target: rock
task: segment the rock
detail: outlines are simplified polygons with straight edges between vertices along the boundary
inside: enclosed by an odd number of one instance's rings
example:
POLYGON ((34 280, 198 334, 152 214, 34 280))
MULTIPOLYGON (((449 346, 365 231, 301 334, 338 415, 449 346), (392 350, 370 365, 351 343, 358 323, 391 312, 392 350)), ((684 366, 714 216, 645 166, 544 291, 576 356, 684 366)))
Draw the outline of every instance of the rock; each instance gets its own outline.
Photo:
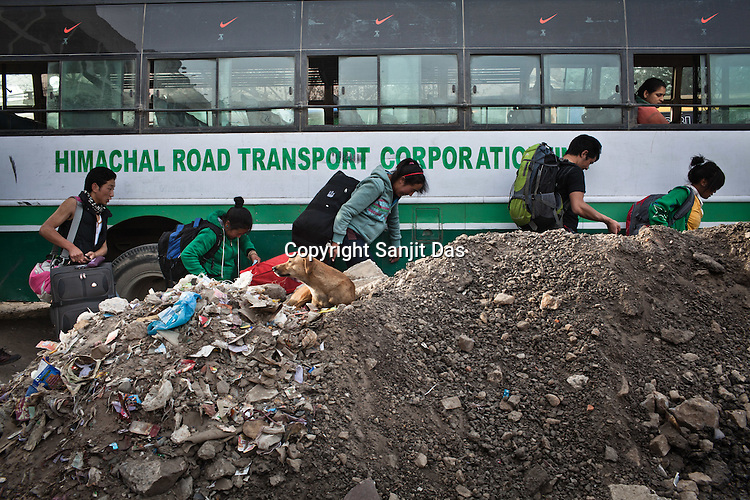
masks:
POLYGON ((515 301, 515 296, 500 292, 496 295, 493 300, 494 303, 500 305, 512 305, 515 301))
POLYGON ((284 474, 280 473, 274 475, 269 478, 269 482, 272 487, 275 487, 284 482, 286 478, 284 474))
POLYGON ((522 321, 524 320, 520 321, 516 324, 516 328, 520 331, 525 331, 530 329, 531 325, 528 321, 522 321))
POLYGON ((203 469, 203 473, 208 480, 216 480, 220 478, 234 475, 237 469, 236 468, 231 461, 223 457, 220 457, 209 464, 203 469))
POLYGON ((365 361, 366 367, 367 365, 368 370, 372 370, 377 366, 378 362, 376 359, 372 358, 366 358, 365 361))
POLYGON ((205 460, 209 460, 213 459, 216 455, 216 445, 211 441, 207 441, 202 444, 197 453, 198 458, 205 460))
POLYGON ((670 446, 667 437, 663 435, 659 435, 653 438, 649 444, 649 449, 654 456, 659 457, 665 457, 670 450, 670 446))
POLYGON ((127 460, 119 466, 120 477, 129 488, 136 493, 149 496, 165 493, 171 489, 182 475, 188 470, 188 463, 183 457, 166 460, 155 458, 148 458, 141 460, 127 460))
POLYGON ((661 338, 666 341, 676 345, 683 344, 691 340, 695 336, 694 332, 687 330, 679 330, 671 327, 661 328, 661 338))
POLYGON ((621 386, 617 394, 618 397, 623 397, 629 394, 629 384, 625 376, 621 376, 621 386))
POLYGON ((456 491, 459 495, 460 496, 464 498, 468 498, 472 497, 473 493, 469 489, 462 485, 457 485, 456 487, 456 491))
POLYGON ((423 468, 427 466, 428 460, 426 456, 422 453, 418 453, 414 461, 418 468, 423 468))
POLYGON ((527 495, 527 498, 531 498, 537 495, 537 493, 549 493, 551 483, 549 474, 544 469, 541 465, 535 465, 524 474, 524 484, 527 495))
POLYGON ((561 399, 557 396, 553 394, 546 394, 545 397, 547 401, 550 406, 555 407, 559 406, 561 402, 561 399))
POLYGON ((580 390, 588 383, 589 379, 586 375, 577 374, 579 375, 572 375, 565 380, 575 389, 580 390))
POLYGON ((697 262, 705 267, 711 272, 716 274, 720 274, 725 273, 726 270, 724 266, 708 255, 701 253, 697 252, 693 254, 693 259, 697 262))
POLYGON ((562 298, 554 296, 551 291, 548 291, 543 294, 540 304, 540 309, 545 310, 557 310, 560 306, 562 302, 562 298))
POLYGON ((175 496, 177 500, 188 500, 192 498, 193 494, 193 477, 188 474, 177 482, 175 486, 172 490, 172 492, 175 496))
POLYGON ((278 395, 279 390, 272 388, 267 388, 261 385, 257 385, 246 393, 245 401, 249 403, 253 403, 272 399, 278 395))
POLYGON ((460 398, 456 396, 442 398, 441 403, 445 410, 451 410, 461 408, 462 406, 460 398))
POLYGON ((691 472, 688 474, 688 478, 699 486, 706 486, 712 483, 711 477, 703 473, 699 472, 691 472))
POLYGON ((187 441, 191 434, 190 431, 189 426, 183 425, 176 430, 170 435, 170 440, 176 444, 181 444, 187 441))
POLYGON ((677 406, 673 412, 674 416, 679 423, 686 425, 693 429, 698 430, 708 427, 717 429, 719 420, 719 412, 717 407, 700 397, 694 397, 677 406))
POLYGON ((129 302, 125 299, 120 297, 113 297, 100 302, 98 307, 100 312, 114 314, 119 314, 125 311, 128 306, 129 306, 129 302))
POLYGON ((229 393, 230 389, 230 384, 223 380, 220 380, 216 385, 216 389, 218 394, 221 395, 226 395, 229 393))
POLYGON ((375 482, 371 479, 365 479, 349 491, 344 498, 344 500, 380 500, 381 498, 376 489, 375 482))
POLYGON ((489 372, 487 376, 487 380, 492 383, 499 384, 503 383, 503 377, 504 379, 503 372, 499 368, 495 368, 495 369, 489 372))
POLYGON ((735 424, 741 429, 747 429, 747 414, 745 410, 731 410, 727 412, 730 417, 735 424))
POLYGON ((233 483, 231 479, 225 478, 221 478, 216 481, 214 486, 216 490, 223 491, 227 491, 233 488, 233 483))
POLYGON ((302 460, 300 459, 295 459, 287 458, 286 463, 292 468, 295 473, 299 473, 301 469, 302 464, 302 460))
POLYGON ((611 462, 616 462, 620 459, 619 458, 617 451, 613 448, 609 446, 605 446, 605 448, 604 459, 611 462))
POLYGON ((461 351, 466 352, 471 352, 474 348, 474 340, 469 337, 465 335, 461 335, 458 340, 458 347, 461 351))
POLYGON ((665 498, 651 492, 649 488, 645 486, 639 485, 611 484, 610 483, 609 488, 611 496, 611 500, 666 500, 665 498))

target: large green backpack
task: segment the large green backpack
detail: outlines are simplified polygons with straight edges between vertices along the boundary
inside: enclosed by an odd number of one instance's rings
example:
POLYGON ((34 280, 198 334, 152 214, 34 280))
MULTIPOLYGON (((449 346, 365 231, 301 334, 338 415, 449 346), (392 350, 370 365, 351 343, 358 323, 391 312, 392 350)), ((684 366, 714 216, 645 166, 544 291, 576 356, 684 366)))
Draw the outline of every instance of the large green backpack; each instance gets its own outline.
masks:
POLYGON ((530 147, 525 151, 510 194, 509 209, 512 220, 520 227, 528 226, 533 230, 538 231, 562 227, 563 202, 560 194, 555 191, 557 175, 559 167, 559 159, 548 145, 543 142, 530 147))

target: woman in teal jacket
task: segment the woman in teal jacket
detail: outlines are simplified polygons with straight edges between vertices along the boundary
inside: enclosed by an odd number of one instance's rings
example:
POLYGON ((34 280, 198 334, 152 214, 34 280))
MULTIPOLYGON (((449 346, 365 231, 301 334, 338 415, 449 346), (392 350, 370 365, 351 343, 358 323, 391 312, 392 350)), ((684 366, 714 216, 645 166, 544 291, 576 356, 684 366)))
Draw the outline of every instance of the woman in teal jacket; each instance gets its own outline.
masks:
POLYGON ((206 275, 211 278, 219 280, 232 280, 238 277, 240 271, 261 260, 260 259, 248 234, 252 227, 253 221, 250 213, 243 205, 245 200, 241 197, 235 197, 235 206, 226 211, 219 210, 211 214, 207 220, 221 228, 221 234, 218 249, 211 258, 205 259, 206 255, 217 242, 217 234, 210 228, 206 228, 200 231, 193 241, 189 243, 181 253, 181 260, 188 273, 196 275, 206 275))
POLYGON ((676 187, 663 196, 652 203, 649 208, 649 225, 659 225, 668 226, 680 231, 698 229, 703 216, 702 199, 707 199, 722 187, 725 181, 724 173, 714 162, 710 161, 699 155, 692 158, 691 167, 688 173, 688 184, 676 187), (693 204, 685 215, 679 218, 674 218, 675 214, 691 197, 692 192, 693 204))
MULTIPOLYGON (((369 245, 388 227, 392 247, 399 248, 401 237, 397 203, 402 196, 412 196, 415 192, 422 193, 427 192, 427 183, 422 169, 417 161, 408 158, 401 161, 392 172, 388 172, 381 166, 376 167, 372 173, 358 184, 351 197, 340 209, 334 221, 332 246, 335 255, 341 253, 348 268, 369 258, 369 245)), ((399 256, 389 258, 391 262, 396 262, 399 256)))

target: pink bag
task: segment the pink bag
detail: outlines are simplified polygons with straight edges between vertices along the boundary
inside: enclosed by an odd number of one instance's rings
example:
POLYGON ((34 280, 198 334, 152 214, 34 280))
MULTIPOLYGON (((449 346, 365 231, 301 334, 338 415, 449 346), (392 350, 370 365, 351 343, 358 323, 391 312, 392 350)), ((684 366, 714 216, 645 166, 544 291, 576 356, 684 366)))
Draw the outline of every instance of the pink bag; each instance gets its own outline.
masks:
MULTIPOLYGON (((52 259, 48 259, 35 265, 29 276, 29 285, 31 289, 42 301, 51 302, 51 269, 67 264, 69 255, 67 250, 63 250, 60 255, 56 256, 52 259)), ((76 196, 76 207, 71 225, 69 229, 67 240, 73 242, 78 230, 83 213, 83 207, 80 198, 76 196)), ((96 266, 102 260, 97 260, 96 266)), ((54 249, 51 255, 55 254, 54 249)))
POLYGON ((43 301, 47 301, 51 300, 51 279, 50 274, 52 267, 55 267, 50 259, 37 263, 32 270, 29 276, 29 285, 32 291, 43 301))

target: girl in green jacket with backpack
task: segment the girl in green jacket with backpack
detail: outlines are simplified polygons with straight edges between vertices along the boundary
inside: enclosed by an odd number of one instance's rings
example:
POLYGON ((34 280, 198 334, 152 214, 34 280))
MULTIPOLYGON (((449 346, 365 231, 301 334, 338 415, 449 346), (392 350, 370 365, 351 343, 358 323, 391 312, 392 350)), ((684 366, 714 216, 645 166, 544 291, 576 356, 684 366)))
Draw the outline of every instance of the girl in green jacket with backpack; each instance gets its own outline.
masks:
POLYGON ((724 173, 714 162, 707 160, 702 156, 698 155, 693 157, 691 161, 691 167, 688 173, 689 184, 676 187, 667 194, 653 202, 649 208, 649 224, 668 226, 680 231, 697 229, 702 219, 703 213, 701 198, 707 199, 722 187, 725 181, 724 173), (693 205, 690 211, 684 216, 671 222, 672 216, 691 196, 691 192, 695 195, 693 205))
POLYGON ((180 257, 187 272, 197 276, 202 274, 217 280, 235 280, 239 275, 240 270, 245 269, 260 259, 248 234, 252 227, 253 221, 250 212, 243 207, 244 199, 238 196, 234 198, 235 206, 226 211, 219 210, 211 214, 207 220, 221 228, 221 233, 218 250, 207 261, 203 258, 217 242, 217 234, 210 228, 203 229, 198 234, 183 250, 180 257))

